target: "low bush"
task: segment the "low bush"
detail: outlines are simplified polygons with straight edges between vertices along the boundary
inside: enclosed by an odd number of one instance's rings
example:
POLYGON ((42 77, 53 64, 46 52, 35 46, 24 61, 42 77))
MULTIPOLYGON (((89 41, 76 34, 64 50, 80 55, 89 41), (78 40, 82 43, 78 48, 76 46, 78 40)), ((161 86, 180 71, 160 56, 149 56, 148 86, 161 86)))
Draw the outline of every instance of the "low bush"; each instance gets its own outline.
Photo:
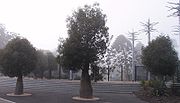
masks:
POLYGON ((156 80, 152 80, 150 81, 141 81, 141 84, 144 90, 150 89, 151 90, 151 94, 154 96, 164 96, 169 95, 167 93, 167 89, 164 82, 162 81, 156 80))
POLYGON ((164 82, 162 81, 155 80, 151 81, 150 87, 151 86, 153 88, 152 93, 152 95, 157 96, 162 96, 167 95, 166 90, 167 92, 167 89, 164 82))
POLYGON ((143 80, 142 82, 141 80, 141 85, 145 91, 146 89, 147 91, 148 87, 150 87, 150 81, 147 81, 143 80))

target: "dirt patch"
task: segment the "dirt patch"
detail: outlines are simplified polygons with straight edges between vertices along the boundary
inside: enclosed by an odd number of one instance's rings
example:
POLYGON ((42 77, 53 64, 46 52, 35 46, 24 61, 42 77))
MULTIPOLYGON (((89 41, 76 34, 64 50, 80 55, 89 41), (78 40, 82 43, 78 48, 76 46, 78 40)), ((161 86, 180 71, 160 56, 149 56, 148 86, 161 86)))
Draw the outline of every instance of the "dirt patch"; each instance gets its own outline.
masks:
POLYGON ((180 103, 180 96, 171 95, 163 96, 153 96, 150 90, 141 90, 139 91, 134 93, 136 96, 142 100, 146 101, 150 103, 180 103))

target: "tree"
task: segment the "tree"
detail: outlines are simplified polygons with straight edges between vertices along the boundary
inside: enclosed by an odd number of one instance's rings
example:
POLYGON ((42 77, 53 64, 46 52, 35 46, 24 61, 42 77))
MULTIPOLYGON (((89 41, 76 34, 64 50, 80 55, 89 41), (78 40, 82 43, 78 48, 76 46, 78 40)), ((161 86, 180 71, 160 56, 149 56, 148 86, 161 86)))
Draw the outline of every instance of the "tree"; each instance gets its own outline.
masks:
MULTIPOLYGON (((2 48, 1 50, 0 48, 0 61, 1 61, 2 56, 3 52, 2 48)), ((0 62, 0 71, 1 71, 2 67, 0 62)))
POLYGON ((58 54, 56 58, 56 60, 58 64, 59 78, 60 80, 61 78, 61 74, 62 66, 62 62, 61 61, 62 57, 63 53, 62 55, 63 45, 65 41, 64 39, 60 37, 58 41, 59 41, 58 49, 57 50, 58 54))
POLYGON ((142 32, 148 35, 148 43, 150 43, 151 39, 151 34, 156 31, 158 30, 154 29, 154 25, 155 26, 159 23, 157 22, 151 22, 149 18, 148 21, 146 23, 142 23, 141 21, 141 23, 144 28, 141 30, 142 32))
POLYGON ((37 60, 35 70, 34 68, 33 72, 36 78, 41 78, 41 80, 44 76, 44 72, 48 69, 48 61, 47 56, 44 52, 43 50, 37 50, 37 60))
POLYGON ((135 47, 135 57, 136 59, 135 64, 138 65, 142 65, 141 54, 142 56, 142 48, 145 46, 140 42, 138 42, 135 47))
POLYGON ((3 53, 3 49, 0 49, 0 58, 1 58, 3 53))
POLYGON ((97 65, 99 64, 95 63, 93 64, 91 64, 91 72, 92 70, 91 76, 91 80, 94 80, 94 82, 100 81, 101 80, 102 82, 103 78, 104 73, 105 74, 103 70, 105 70, 101 67, 97 65))
POLYGON ((160 36, 156 38, 156 39, 149 43, 149 45, 143 49, 142 54, 142 62, 151 73, 162 78, 164 76, 170 76, 174 75, 176 69, 178 65, 178 59, 177 54, 174 48, 173 49, 172 43, 169 37, 167 36, 168 37, 162 36, 160 36))
MULTIPOLYGON (((146 23, 142 23, 141 21, 142 26, 144 27, 141 31, 148 35, 148 45, 150 43, 151 39, 151 34, 156 31, 158 30, 154 29, 154 25, 155 26, 159 23, 157 22, 151 22, 149 18, 148 21, 146 23)), ((151 78, 151 75, 149 71, 148 73, 148 80, 152 79, 151 78)))
POLYGON ((11 77, 17 77, 16 87, 15 90, 15 94, 19 95, 22 94, 23 94, 23 76, 25 76, 32 71, 35 67, 37 59, 36 54, 36 49, 32 46, 28 40, 23 38, 18 37, 14 39, 13 39, 10 41, 8 43, 4 49, 3 48, 3 53, 1 59, 0 58, 0 63, 2 67, 1 72, 5 75, 11 77))
POLYGON ((52 70, 55 70, 57 68, 57 64, 56 59, 52 52, 47 52, 47 56, 48 66, 47 65, 49 73, 48 78, 51 79, 52 77, 52 70))
POLYGON ((68 17, 67 22, 68 33, 69 37, 66 40, 63 46, 64 46, 63 53, 63 63, 66 68, 71 68, 80 69, 82 70, 80 90, 80 97, 85 98, 92 98, 93 96, 93 92, 90 78, 89 71, 90 64, 94 63, 96 61, 106 52, 107 44, 109 40, 108 27, 104 24, 106 24, 106 15, 101 12, 103 11, 99 8, 99 4, 94 4, 93 6, 85 5, 84 8, 80 8, 76 11, 75 11, 71 17, 68 17))
POLYGON ((101 69, 105 69, 106 72, 105 72, 107 75, 107 80, 110 81, 110 74, 114 71, 115 67, 115 65, 114 65, 116 58, 115 60, 116 56, 116 53, 114 49, 112 49, 110 45, 109 45, 107 49, 106 53, 105 53, 103 58, 99 60, 99 67, 100 65, 101 69))
POLYGON ((126 51, 132 50, 132 45, 130 41, 123 35, 119 35, 115 40, 112 45, 112 49, 114 49, 119 52, 123 50, 124 49, 128 50, 126 51))
POLYGON ((111 39, 110 37, 108 44, 107 42, 107 47, 106 52, 103 56, 103 58, 99 59, 97 63, 99 64, 97 65, 100 69, 102 72, 103 70, 102 74, 107 74, 107 80, 110 81, 110 76, 111 72, 113 72, 115 66, 114 65, 114 61, 115 53, 113 49, 111 47, 111 45, 110 45, 113 38, 113 34, 111 37, 111 39))
POLYGON ((33 71, 34 74, 36 78, 41 78, 46 77, 50 79, 52 78, 52 71, 55 70, 56 70, 57 66, 56 58, 55 57, 52 52, 44 50, 38 50, 37 53, 37 58, 36 67, 33 71), (47 75, 46 73, 47 70, 47 75))
POLYGON ((112 49, 114 53, 115 56, 113 56, 114 63, 113 63, 115 67, 115 72, 117 72, 121 73, 121 80, 127 79, 125 80, 130 80, 131 74, 132 57, 132 45, 130 41, 123 35, 119 35, 116 39, 112 45, 112 49), (121 70, 119 71, 118 69, 120 68, 121 70))

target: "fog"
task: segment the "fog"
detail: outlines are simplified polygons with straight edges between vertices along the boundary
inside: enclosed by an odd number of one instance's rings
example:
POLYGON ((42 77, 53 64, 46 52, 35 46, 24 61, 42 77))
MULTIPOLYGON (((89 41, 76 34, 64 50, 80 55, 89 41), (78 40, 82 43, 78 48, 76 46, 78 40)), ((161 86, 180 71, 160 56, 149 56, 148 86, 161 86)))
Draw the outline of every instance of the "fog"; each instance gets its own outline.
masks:
MULTIPOLYGON (((135 32, 142 29, 141 22, 146 22, 149 18, 153 22, 160 22, 154 27, 159 31, 152 33, 152 39, 161 34, 168 35, 171 37, 176 48, 179 46, 178 41, 179 35, 172 35, 175 27, 178 23, 178 17, 166 17, 173 12, 169 12, 167 6, 170 4, 166 3, 170 0, 27 0, 0 0, 1 5, 0 8, 0 23, 5 24, 7 29, 14 32, 18 33, 22 36, 26 37, 36 48, 42 49, 55 50, 58 44, 58 38, 60 37, 67 38, 66 19, 67 17, 72 15, 72 12, 78 8, 83 6, 86 4, 90 5, 96 2, 100 3, 100 7, 107 16, 107 24, 109 28, 109 33, 115 37, 121 34, 126 35, 127 38, 128 31, 132 31, 133 28, 135 32)), ((139 32, 138 41, 140 41, 146 45, 147 43, 147 35, 143 34, 144 33, 139 32)), ((172 0, 170 1, 174 2, 178 2, 178 0, 172 0)))

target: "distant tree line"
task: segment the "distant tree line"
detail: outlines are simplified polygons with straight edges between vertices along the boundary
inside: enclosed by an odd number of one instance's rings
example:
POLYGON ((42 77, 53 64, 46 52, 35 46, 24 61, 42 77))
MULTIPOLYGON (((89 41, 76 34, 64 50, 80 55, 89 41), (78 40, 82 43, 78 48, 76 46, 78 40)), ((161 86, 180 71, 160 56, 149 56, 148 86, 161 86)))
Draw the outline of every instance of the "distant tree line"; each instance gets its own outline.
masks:
POLYGON ((34 78, 41 78, 41 79, 45 78, 52 79, 50 78, 54 78, 56 77, 52 76, 52 72, 55 71, 56 71, 57 67, 57 64, 56 59, 53 53, 49 51, 41 50, 37 50, 37 61, 36 66, 34 70, 32 72, 34 78))

